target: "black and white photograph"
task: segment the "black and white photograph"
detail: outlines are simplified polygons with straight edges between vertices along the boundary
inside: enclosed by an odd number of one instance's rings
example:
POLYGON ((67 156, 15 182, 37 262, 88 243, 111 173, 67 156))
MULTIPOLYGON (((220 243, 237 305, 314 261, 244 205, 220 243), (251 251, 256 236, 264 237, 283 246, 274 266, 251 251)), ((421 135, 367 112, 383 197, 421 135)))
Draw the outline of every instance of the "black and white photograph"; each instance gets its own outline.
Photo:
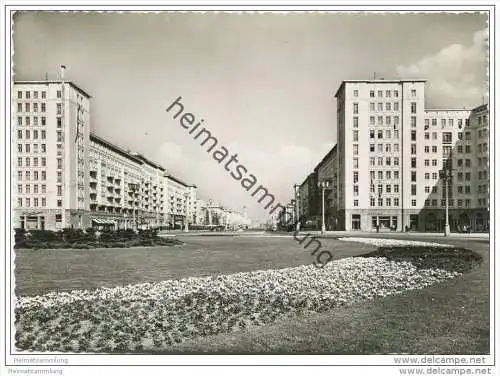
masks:
POLYGON ((194 365, 324 365, 328 374, 412 375, 484 375, 495 374, 494 341, 494 229, 494 107, 494 5, 422 8, 372 7, 327 8, 254 6, 157 7, 54 4, 2 4, 5 60, 3 145, 5 266, 4 374, 122 374, 112 366, 130 366, 127 374, 155 374, 145 366, 194 365))

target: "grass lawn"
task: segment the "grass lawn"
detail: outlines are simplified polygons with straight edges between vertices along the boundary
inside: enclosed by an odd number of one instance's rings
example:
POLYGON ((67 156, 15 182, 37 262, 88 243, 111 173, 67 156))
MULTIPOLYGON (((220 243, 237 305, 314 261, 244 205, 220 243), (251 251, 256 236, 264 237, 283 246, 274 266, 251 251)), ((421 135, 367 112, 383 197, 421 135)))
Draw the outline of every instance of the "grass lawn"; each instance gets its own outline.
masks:
MULTIPOLYGON (((474 250, 483 256, 483 264, 461 277, 418 291, 408 291, 400 295, 380 298, 370 302, 289 319, 274 324, 251 328, 243 332, 222 334, 208 337, 200 337, 171 347, 165 352, 276 353, 316 353, 349 354, 400 353, 424 354, 489 354, 489 262, 488 243, 479 241, 443 240, 443 242, 474 250)), ((16 294, 33 295, 51 291, 112 286, 193 276, 199 276, 292 266, 312 263, 314 258, 291 238, 242 238, 186 236, 181 239, 187 243, 183 246, 144 248, 80 250, 16 250, 16 294)), ((336 258, 360 255, 376 250, 373 246, 330 239, 322 239, 323 248, 331 251, 336 258)))

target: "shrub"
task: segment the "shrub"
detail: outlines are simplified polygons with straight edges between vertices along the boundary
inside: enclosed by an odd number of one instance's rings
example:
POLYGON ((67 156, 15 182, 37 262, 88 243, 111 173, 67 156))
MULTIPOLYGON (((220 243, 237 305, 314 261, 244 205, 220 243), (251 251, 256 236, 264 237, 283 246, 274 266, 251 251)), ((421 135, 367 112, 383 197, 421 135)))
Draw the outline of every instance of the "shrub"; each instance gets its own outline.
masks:
POLYGON ((44 241, 44 242, 49 241, 53 241, 60 240, 61 238, 61 234, 53 231, 45 230, 32 230, 31 232, 30 230, 31 238, 31 239, 35 240, 44 241))

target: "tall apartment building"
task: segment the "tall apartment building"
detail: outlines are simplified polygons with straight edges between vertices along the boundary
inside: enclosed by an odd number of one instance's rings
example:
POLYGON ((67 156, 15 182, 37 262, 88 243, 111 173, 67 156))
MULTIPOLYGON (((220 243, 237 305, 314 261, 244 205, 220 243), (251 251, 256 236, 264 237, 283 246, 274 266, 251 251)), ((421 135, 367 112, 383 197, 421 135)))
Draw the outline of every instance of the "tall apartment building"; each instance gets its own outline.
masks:
POLYGON ((337 100, 337 136, 338 144, 337 173, 337 217, 338 229, 355 230, 391 229, 440 230, 444 227, 445 189, 447 184, 450 213, 450 223, 452 231, 469 225, 474 231, 484 229, 489 223, 487 195, 488 167, 487 108, 483 106, 473 110, 426 110, 424 106, 425 96, 425 80, 350 80, 342 83, 335 96, 337 100), (451 169, 451 180, 445 182, 439 173, 444 169, 451 169))
POLYGON ((13 213, 14 227, 33 228, 60 228, 74 226, 82 226, 83 214, 89 210, 89 187, 85 184, 88 173, 88 154, 90 123, 90 95, 70 82, 46 81, 16 81, 13 88, 12 108, 13 182, 13 213))
POLYGON ((95 226, 106 226, 114 228, 127 228, 170 227, 179 217, 183 224, 186 219, 193 223, 192 215, 196 198, 196 187, 182 182, 166 172, 165 168, 140 154, 130 152, 90 132, 90 96, 71 82, 51 81, 19 81, 14 83, 12 103, 13 107, 13 212, 14 228, 59 230, 66 227, 83 228, 95 226))

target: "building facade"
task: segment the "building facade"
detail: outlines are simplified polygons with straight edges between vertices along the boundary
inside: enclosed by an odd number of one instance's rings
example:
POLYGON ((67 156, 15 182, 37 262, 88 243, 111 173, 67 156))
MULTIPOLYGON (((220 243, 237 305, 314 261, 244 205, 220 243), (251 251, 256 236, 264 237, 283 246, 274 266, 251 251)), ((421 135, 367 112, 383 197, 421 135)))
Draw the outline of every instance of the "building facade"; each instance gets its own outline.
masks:
POLYGON ((447 186, 451 230, 458 231, 468 228, 476 231, 489 227, 488 199, 488 131, 487 106, 482 106, 472 110, 425 110, 425 80, 353 80, 343 82, 337 92, 337 134, 338 146, 337 171, 338 175, 337 218, 341 230, 403 230, 440 231, 444 228, 447 186), (442 170, 447 170, 451 178, 443 179, 442 170))
POLYGON ((88 153, 90 126, 90 95, 70 82, 46 81, 19 81, 14 83, 12 103, 13 177, 13 214, 14 226, 30 229, 59 228, 83 225, 84 215, 89 209, 89 188, 85 181, 88 174, 88 153))
POLYGON ((142 155, 122 148, 90 132, 90 96, 71 82, 51 81, 20 81, 14 83, 13 96, 13 177, 13 214, 14 228, 57 230, 67 228, 109 227, 115 229, 173 227, 174 223, 195 222, 196 186, 187 184, 167 172, 165 168, 142 155))

